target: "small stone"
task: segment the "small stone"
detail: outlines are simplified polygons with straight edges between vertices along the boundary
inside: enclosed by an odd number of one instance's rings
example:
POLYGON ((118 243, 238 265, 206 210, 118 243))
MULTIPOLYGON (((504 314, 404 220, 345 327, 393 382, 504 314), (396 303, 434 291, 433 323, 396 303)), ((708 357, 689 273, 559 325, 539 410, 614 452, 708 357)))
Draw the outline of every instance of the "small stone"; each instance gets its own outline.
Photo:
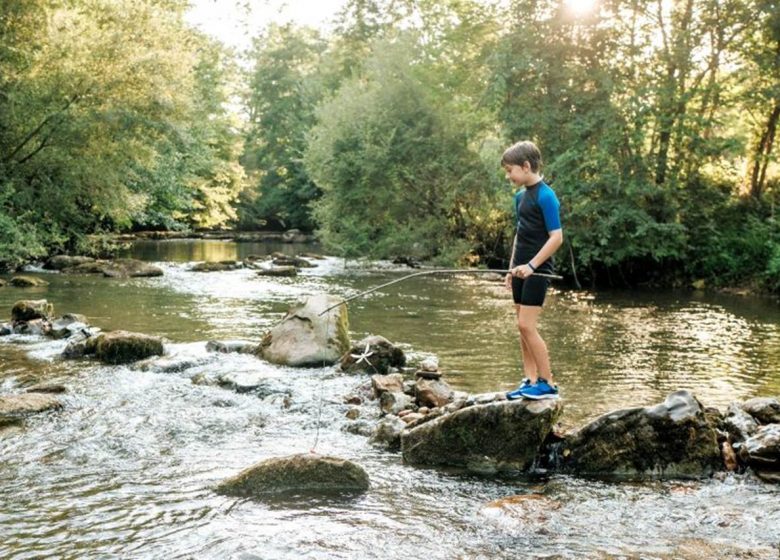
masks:
POLYGON ((416 385, 416 395, 417 403, 421 406, 427 406, 431 407, 444 406, 453 400, 453 391, 449 385, 442 381, 424 380, 419 380, 416 385))
POLYGON ((249 341, 239 340, 235 340, 219 341, 213 340, 206 343, 206 350, 210 352, 227 353, 253 353, 256 349, 256 344, 249 341))
POLYGON ((425 416, 417 412, 413 412, 403 416, 402 420, 407 424, 407 425, 417 421, 423 419, 425 416))
POLYGON ((411 409, 405 409, 403 410, 402 410, 396 415, 400 418, 402 418, 407 415, 413 412, 413 410, 411 409))
POLYGON ((360 396, 356 395, 349 395, 344 398, 344 403, 346 404, 355 405, 359 405, 363 404, 363 400, 360 396))
POLYGON ((29 321, 17 323, 14 327, 14 332, 18 334, 23 334, 41 336, 48 335, 51 331, 51 323, 43 319, 35 319, 29 321))
POLYGON ((3 323, 1 324, 0 325, 0 336, 7 336, 11 334, 13 334, 13 329, 11 325, 7 323, 3 323))
POLYGON ((444 410, 448 413, 454 412, 464 407, 466 403, 466 399, 461 398, 445 406, 444 410))
POLYGON ((724 465, 727 471, 733 472, 737 471, 738 467, 738 461, 737 456, 734 450, 729 442, 726 441, 722 443, 721 449, 724 463, 724 465))
POLYGON ((377 425, 369 441, 372 445, 376 445, 384 447, 390 450, 399 450, 401 443, 401 433, 406 428, 406 424, 402 418, 392 415, 388 415, 377 425))
POLYGON ((423 406, 418 409, 418 411, 420 414, 427 415, 430 411, 431 410, 427 407, 423 406))
POLYGON ((437 371, 431 371, 419 370, 415 372, 416 378, 422 379, 437 380, 441 378, 443 374, 437 371))
POLYGON ((403 392, 403 378, 401 374, 390 374, 388 375, 373 375, 371 378, 372 386, 375 397, 381 397, 382 394, 386 392, 403 392))
POLYGON ((423 372, 437 372, 439 368, 438 358, 434 357, 429 357, 425 359, 420 363, 420 370, 423 372))
POLYGON ((57 394, 66 393, 67 389, 64 385, 60 384, 52 384, 40 383, 27 388, 26 391, 28 393, 40 393, 57 394))
POLYGON ((355 420, 360 417, 360 409, 356 407, 353 407, 348 410, 345 415, 348 419, 353 420, 355 420))
POLYGON ((411 397, 401 392, 391 391, 383 392, 380 398, 380 407, 383 413, 388 414, 397 414, 411 405, 413 401, 411 397))

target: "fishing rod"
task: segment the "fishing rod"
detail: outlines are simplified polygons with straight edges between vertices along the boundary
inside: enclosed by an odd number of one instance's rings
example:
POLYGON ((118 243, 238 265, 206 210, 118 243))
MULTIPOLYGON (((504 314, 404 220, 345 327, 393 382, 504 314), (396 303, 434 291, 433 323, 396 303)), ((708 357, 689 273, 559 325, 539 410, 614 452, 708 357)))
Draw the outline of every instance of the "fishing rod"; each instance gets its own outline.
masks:
MULTIPOLYGON (((495 274, 506 274, 510 272, 509 270, 486 269, 436 269, 413 273, 380 285, 368 290, 364 291, 345 299, 341 302, 326 309, 318 315, 322 315, 335 308, 348 302, 386 287, 415 277, 433 274, 482 274, 486 273, 495 274)), ((554 280, 562 280, 563 277, 559 275, 534 272, 531 275, 554 280)))

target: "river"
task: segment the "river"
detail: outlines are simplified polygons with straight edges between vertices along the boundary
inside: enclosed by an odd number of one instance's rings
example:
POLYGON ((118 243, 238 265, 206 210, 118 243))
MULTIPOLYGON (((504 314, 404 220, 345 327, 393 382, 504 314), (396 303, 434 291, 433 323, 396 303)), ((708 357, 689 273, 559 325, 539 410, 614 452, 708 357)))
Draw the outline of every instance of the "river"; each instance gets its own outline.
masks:
MULTIPOLYGON (((27 419, 22 427, 0 431, 0 558, 442 558, 778 558, 780 554, 780 488, 740 475, 698 482, 612 483, 556 475, 544 478, 480 476, 405 466, 399 454, 371 447, 363 436, 348 433, 343 397, 366 380, 364 376, 341 374, 334 368, 297 369, 273 366, 247 355, 206 353, 205 342, 214 339, 258 340, 296 300, 324 291, 344 298, 409 272, 382 262, 364 266, 329 257, 294 278, 260 278, 251 270, 205 273, 189 271, 193 261, 234 259, 279 250, 289 254, 312 250, 307 246, 179 240, 135 243, 128 255, 158 263, 166 273, 159 278, 117 279, 36 272, 51 284, 42 288, 0 288, 0 318, 8 318, 15 300, 47 298, 58 313, 80 312, 104 330, 123 329, 166 337, 166 352, 190 365, 172 371, 57 359, 64 343, 16 335, 0 338, 0 393, 14 393, 35 379, 67 385, 64 410, 27 419), (347 458, 364 466, 372 479, 369 493, 347 500, 304 497, 257 501, 221 497, 211 490, 218 481, 264 458, 313 449, 347 458), (197 374, 265 377, 266 391, 245 393, 191 382, 197 374), (508 510, 487 506, 491 501, 518 494, 537 497, 508 510)), ((563 426, 573 428, 611 409, 658 403, 672 390, 689 388, 704 405, 724 408, 732 401, 780 394, 780 308, 776 299, 681 291, 574 291, 555 286, 549 293, 540 329, 549 347, 565 407, 563 426)), ((350 331, 355 342, 367 334, 381 334, 402 347, 412 361, 436 354, 448 383, 471 393, 512 389, 519 383, 521 364, 509 293, 492 276, 421 276, 349 303, 350 331)), ((373 422, 370 404, 363 413, 373 422)))

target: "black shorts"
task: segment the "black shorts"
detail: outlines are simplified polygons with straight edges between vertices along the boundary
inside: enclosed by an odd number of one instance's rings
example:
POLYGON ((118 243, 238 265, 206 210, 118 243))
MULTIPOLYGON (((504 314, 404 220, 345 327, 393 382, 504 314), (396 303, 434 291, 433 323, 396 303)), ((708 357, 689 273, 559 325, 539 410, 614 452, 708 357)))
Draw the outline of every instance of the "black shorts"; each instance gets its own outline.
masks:
POLYGON ((515 304, 531 306, 542 306, 545 300, 546 292, 551 279, 533 275, 525 279, 515 276, 512 277, 512 289, 513 299, 515 304))

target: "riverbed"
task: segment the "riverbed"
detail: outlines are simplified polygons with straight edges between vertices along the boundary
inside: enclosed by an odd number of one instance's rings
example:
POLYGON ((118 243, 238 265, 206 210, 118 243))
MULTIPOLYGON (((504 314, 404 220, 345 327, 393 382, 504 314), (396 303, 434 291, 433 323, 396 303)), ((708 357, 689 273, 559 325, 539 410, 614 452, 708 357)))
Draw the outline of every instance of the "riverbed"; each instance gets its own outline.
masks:
MULTIPOLYGON (((261 278, 249 269, 204 274, 189 270, 194 262, 237 259, 279 251, 291 254, 312 250, 311 246, 178 240, 136 243, 128 255, 157 263, 165 272, 161 278, 118 279, 33 272, 51 284, 42 288, 0 288, 0 319, 7 319, 16 299, 48 298, 57 313, 80 312, 104 330, 123 329, 164 336, 171 359, 185 365, 169 370, 58 360, 64 343, 17 335, 0 338, 0 393, 15 392, 34 379, 66 384, 65 410, 32 418, 19 427, 0 432, 0 558, 523 558, 778 558, 780 551, 780 488, 739 474, 700 482, 611 483, 555 475, 539 478, 481 476, 405 466, 399 454, 372 447, 365 437, 349 433, 343 397, 365 381, 365 376, 343 374, 333 367, 298 369, 273 366, 248 355, 207 353, 206 340, 258 340, 296 301, 321 292, 345 298, 410 272, 388 263, 356 263, 327 256, 295 278, 261 278), (218 481, 264 458, 313 450, 352 459, 366 468, 372 481, 369 493, 351 499, 292 497, 268 502, 220 497, 211 490, 218 481), (264 376, 265 390, 250 393, 191 383, 196 375, 264 376), (488 506, 492 501, 515 495, 534 496, 505 507, 488 506)), ((563 424, 570 429, 614 408, 659 403, 672 390, 689 388, 705 406, 720 407, 755 396, 780 396, 780 308, 776 299, 683 291, 574 291, 555 285, 548 295, 540 329, 549 346, 565 409, 563 424)), ((521 364, 511 299, 498 276, 423 276, 387 288, 348 304, 352 340, 380 333, 402 347, 411 361, 437 355, 447 383, 473 393, 513 389, 521 378, 521 364)), ((363 420, 375 421, 371 406, 365 406, 363 420)))

